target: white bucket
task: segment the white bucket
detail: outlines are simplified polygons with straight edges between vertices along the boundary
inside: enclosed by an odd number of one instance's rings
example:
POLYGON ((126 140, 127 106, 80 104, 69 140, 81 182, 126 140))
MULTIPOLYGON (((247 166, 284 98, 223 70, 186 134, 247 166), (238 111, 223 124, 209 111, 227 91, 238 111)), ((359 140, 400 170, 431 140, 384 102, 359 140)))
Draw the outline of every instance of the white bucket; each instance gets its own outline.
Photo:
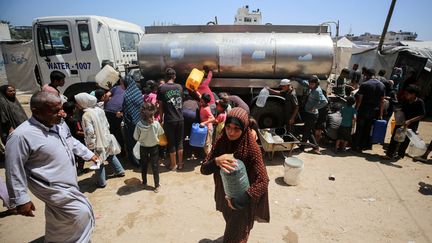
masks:
POLYGON ((103 88, 108 90, 117 82, 119 78, 119 74, 113 67, 109 65, 106 65, 96 74, 95 79, 95 80, 99 86, 103 88))
POLYGON ((304 162, 296 157, 287 157, 286 159, 285 157, 284 168, 284 182, 288 184, 293 186, 298 184, 302 172, 304 167, 304 162))

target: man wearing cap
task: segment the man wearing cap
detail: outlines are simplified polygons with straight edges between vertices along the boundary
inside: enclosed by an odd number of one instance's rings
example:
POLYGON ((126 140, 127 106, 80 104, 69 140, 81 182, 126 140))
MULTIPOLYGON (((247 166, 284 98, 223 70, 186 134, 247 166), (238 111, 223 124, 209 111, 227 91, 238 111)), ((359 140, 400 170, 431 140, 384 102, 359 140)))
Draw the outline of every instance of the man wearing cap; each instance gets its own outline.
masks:
POLYGON ((282 79, 280 82, 279 86, 281 87, 281 91, 271 89, 267 87, 267 88, 271 94, 274 94, 279 95, 285 98, 284 107, 284 111, 286 122, 286 127, 287 131, 291 132, 292 131, 292 127, 295 122, 298 115, 299 107, 299 105, 296 94, 289 79, 282 79))

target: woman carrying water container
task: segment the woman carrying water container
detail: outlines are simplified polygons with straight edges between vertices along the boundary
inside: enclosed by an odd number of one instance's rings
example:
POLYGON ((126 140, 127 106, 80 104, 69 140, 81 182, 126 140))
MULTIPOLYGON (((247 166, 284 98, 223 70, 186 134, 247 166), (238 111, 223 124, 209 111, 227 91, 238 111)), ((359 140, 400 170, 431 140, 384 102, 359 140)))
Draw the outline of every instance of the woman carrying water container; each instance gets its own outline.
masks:
POLYGON ((269 212, 268 191, 268 186, 269 180, 263 160, 261 152, 256 142, 250 127, 249 117, 244 109, 237 107, 229 111, 225 124, 225 131, 222 136, 216 143, 208 157, 201 167, 201 173, 205 175, 213 174, 215 185, 215 193, 216 209, 222 213, 226 223, 223 242, 246 242, 255 220, 262 222, 269 222, 270 216, 269 212), (237 183, 241 186, 245 183, 249 184, 249 188, 237 197, 228 197, 227 193, 224 189, 224 183, 221 174, 224 175, 235 172, 241 163, 244 167, 247 174, 246 182, 241 180, 237 183))

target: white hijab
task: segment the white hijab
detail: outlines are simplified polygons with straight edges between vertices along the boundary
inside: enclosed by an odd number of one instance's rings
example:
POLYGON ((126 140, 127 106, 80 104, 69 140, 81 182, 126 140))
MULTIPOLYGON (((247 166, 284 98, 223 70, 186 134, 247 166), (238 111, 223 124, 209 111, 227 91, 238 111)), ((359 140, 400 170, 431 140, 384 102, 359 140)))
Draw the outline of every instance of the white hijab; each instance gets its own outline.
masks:
POLYGON ((76 103, 84 109, 90 108, 94 108, 95 107, 97 103, 97 99, 96 97, 84 92, 76 95, 75 94, 75 99, 76 103))
POLYGON ((82 123, 84 131, 86 144, 88 146, 95 149, 95 153, 104 161, 110 154, 109 146, 110 146, 112 138, 109 129, 109 124, 106 118, 104 111, 98 107, 96 107, 97 102, 97 98, 87 93, 80 93, 75 96, 75 101, 84 111, 82 119, 82 123))

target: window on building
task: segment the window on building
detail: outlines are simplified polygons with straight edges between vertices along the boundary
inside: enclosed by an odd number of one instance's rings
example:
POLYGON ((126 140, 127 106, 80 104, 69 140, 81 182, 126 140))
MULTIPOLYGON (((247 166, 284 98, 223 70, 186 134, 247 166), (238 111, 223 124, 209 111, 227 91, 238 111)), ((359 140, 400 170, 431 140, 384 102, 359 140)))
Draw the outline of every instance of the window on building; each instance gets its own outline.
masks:
POLYGON ((39 48, 39 52, 40 56, 48 56, 60 54, 66 54, 72 52, 72 47, 68 27, 67 25, 41 25, 43 26, 38 26, 37 31, 38 42, 39 48))
POLYGON ((136 52, 138 48, 139 40, 139 35, 136 33, 127 32, 119 31, 119 35, 121 50, 123 52, 136 52))
POLYGON ((252 19, 249 17, 244 17, 244 22, 252 22, 252 19))
POLYGON ((80 42, 81 50, 84 51, 91 50, 91 46, 90 37, 89 31, 88 24, 78 24, 78 29, 80 42))

